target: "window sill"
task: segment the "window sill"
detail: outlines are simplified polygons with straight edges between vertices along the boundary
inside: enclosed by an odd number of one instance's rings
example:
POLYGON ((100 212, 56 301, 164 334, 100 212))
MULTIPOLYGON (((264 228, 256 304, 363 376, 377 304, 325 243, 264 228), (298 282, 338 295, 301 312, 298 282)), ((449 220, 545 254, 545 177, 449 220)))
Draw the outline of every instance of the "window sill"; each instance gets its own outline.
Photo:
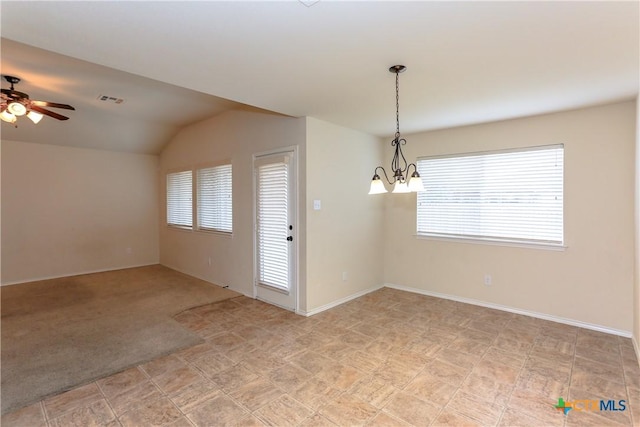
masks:
POLYGON ((232 238, 234 234, 231 232, 226 232, 214 230, 204 229, 194 229, 190 227, 186 227, 171 225, 166 225, 166 229, 173 230, 183 232, 216 235, 223 237, 232 238))
POLYGON ((484 245, 509 247, 555 251, 565 251, 569 246, 547 243, 539 243, 519 241, 509 240, 485 239, 479 238, 457 237, 436 235, 416 234, 415 237, 421 240, 429 240, 462 243, 484 245))

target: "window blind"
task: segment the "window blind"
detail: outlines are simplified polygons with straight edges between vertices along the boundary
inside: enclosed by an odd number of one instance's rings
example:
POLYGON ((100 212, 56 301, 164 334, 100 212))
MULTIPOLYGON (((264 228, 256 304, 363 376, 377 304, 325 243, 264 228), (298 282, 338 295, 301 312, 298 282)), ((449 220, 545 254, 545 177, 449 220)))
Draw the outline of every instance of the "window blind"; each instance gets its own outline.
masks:
POLYGON ((559 245, 563 245, 563 190, 564 146, 555 145, 508 151, 433 157, 418 159, 417 166, 426 188, 425 192, 417 193, 417 231, 419 235, 424 235, 559 245))
POLYGON ((209 230, 227 232, 232 233, 232 165, 223 165, 214 167, 199 169, 197 171, 197 195, 198 229, 209 230))
POLYGON ((167 174, 167 224, 170 225, 186 227, 192 227, 192 210, 193 206, 192 199, 192 171, 186 171, 171 173, 167 174))
POLYGON ((287 240, 288 234, 288 164, 284 163, 270 163, 258 167, 257 176, 257 233, 259 273, 258 278, 260 283, 287 291, 289 290, 289 244, 287 240))

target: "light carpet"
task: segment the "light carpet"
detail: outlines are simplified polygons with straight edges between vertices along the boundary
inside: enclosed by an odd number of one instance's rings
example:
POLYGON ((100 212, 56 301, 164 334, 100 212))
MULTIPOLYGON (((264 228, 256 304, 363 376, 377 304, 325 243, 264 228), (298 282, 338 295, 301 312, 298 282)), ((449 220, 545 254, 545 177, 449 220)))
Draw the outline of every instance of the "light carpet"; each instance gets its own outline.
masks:
POLYGON ((235 292, 180 273, 159 265, 48 280, 9 286, 0 289, 1 303, 1 401, 2 415, 47 397, 201 342, 200 338, 174 321, 171 316, 190 308, 240 296, 235 292))

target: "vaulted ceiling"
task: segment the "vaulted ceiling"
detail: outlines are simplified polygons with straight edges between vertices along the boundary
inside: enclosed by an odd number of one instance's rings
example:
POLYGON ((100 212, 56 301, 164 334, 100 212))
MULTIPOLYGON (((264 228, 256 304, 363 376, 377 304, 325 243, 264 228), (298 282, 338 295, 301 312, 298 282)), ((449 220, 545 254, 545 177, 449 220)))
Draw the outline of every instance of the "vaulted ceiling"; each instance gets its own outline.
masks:
POLYGON ((290 116, 310 116, 380 136, 391 135, 395 129, 394 76, 386 70, 393 64, 405 64, 408 69, 400 78, 400 120, 403 133, 450 127, 544 113, 636 98, 638 93, 640 21, 639 2, 405 2, 289 1, 65 2, 1 2, 2 72, 23 78, 17 89, 29 93, 31 98, 73 104, 77 109, 65 123, 46 118, 37 126, 24 119, 16 129, 2 122, 2 138, 156 154, 181 127, 229 109, 254 107, 290 116), (121 104, 106 103, 97 99, 100 94, 125 99, 121 104))

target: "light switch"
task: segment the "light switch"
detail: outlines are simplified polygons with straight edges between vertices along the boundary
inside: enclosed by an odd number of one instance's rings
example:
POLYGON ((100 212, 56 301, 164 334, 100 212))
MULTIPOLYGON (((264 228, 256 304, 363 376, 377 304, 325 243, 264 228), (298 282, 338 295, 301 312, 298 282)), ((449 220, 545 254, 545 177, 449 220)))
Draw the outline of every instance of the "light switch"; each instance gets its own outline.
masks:
POLYGON ((316 210, 321 210, 321 200, 314 200, 313 203, 313 209, 316 210))

